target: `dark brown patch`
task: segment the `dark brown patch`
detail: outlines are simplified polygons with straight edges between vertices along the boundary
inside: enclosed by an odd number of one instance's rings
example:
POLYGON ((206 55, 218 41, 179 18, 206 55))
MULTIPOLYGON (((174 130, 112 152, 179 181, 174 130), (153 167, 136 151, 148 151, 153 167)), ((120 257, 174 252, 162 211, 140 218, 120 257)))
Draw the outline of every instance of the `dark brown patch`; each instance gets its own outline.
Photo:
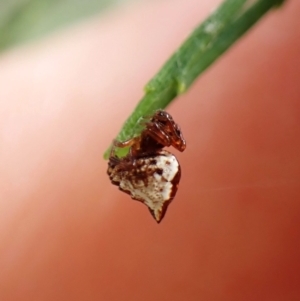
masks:
POLYGON ((172 189, 171 194, 170 196, 172 200, 175 196, 177 192, 181 176, 181 170, 180 165, 178 165, 178 169, 177 173, 171 182, 172 184, 172 189))
POLYGON ((157 168, 159 169, 156 169, 156 173, 159 175, 162 175, 163 174, 163 170, 161 168, 157 168))

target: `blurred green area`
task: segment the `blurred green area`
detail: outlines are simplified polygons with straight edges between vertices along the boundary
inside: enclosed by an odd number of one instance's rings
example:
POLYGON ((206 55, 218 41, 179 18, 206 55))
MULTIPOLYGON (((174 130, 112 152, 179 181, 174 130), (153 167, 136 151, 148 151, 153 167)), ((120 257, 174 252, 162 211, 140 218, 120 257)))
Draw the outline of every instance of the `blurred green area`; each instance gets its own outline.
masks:
POLYGON ((36 39, 61 27, 75 22, 86 17, 96 14, 113 5, 130 1, 132 0, 0 0, 0 51, 17 44, 36 39))

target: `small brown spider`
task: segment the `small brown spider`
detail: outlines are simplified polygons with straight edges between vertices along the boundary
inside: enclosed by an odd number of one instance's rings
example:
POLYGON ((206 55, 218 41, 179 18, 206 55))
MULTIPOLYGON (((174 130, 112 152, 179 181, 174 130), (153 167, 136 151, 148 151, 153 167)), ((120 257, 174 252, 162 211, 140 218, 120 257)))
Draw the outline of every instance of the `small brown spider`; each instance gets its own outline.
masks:
POLYGON ((175 196, 177 191, 181 175, 181 171, 180 166, 175 156, 162 148, 172 146, 182 152, 186 147, 186 143, 179 127, 174 121, 170 114, 162 110, 158 110, 145 123, 145 127, 140 135, 123 142, 114 140, 109 159, 108 168, 107 172, 113 185, 117 185, 123 192, 130 194, 133 199, 143 202, 149 208, 150 212, 157 222, 159 223, 164 216, 168 206, 175 196), (115 147, 123 148, 130 147, 128 155, 122 158, 118 158, 115 154, 115 147))

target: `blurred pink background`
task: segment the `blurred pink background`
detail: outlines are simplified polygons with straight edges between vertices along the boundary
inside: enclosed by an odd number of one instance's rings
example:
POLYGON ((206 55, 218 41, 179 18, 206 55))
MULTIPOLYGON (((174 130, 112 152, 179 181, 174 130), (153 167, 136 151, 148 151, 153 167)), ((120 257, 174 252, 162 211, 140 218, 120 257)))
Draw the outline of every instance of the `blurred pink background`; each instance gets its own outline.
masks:
POLYGON ((1 135, 0 160, 0 301, 27 300, 173 300, 252 300, 300 300, 299 232, 300 196, 300 103, 300 59, 300 2, 288 1, 282 8, 272 11, 203 75, 186 94, 182 95, 168 110, 180 125, 187 142, 185 153, 174 152, 181 163, 182 179, 178 193, 161 224, 157 225, 146 208, 112 186, 106 174, 107 163, 101 156, 143 94, 142 88, 193 28, 211 12, 221 1, 165 0, 124 6, 99 18, 95 17, 37 42, 7 51, 0 58, 0 119, 1 135))

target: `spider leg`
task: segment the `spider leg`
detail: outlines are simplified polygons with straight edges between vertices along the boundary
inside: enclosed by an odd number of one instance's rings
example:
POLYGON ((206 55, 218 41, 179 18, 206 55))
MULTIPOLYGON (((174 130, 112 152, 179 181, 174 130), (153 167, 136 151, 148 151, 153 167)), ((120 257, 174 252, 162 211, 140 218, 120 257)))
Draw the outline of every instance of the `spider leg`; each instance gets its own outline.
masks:
POLYGON ((135 137, 131 138, 122 142, 119 141, 115 139, 114 141, 113 139, 113 145, 114 147, 123 148, 130 147, 138 142, 139 138, 140 137, 135 137))
POLYGON ((119 165, 121 161, 118 157, 114 156, 110 156, 112 157, 109 157, 109 164, 108 162, 109 167, 114 168, 118 165, 119 165))
POLYGON ((129 167, 134 168, 136 164, 136 157, 138 153, 140 146, 140 137, 135 137, 122 142, 121 142, 115 139, 113 141, 111 149, 109 159, 110 157, 110 162, 115 165, 118 165, 121 169, 125 167, 129 167), (115 153, 115 149, 118 148, 127 148, 125 147, 130 147, 128 155, 127 154, 127 158, 124 162, 123 158, 118 158, 115 153))
POLYGON ((109 158, 118 158, 115 156, 115 152, 116 144, 117 140, 114 139, 112 143, 112 146, 110 152, 109 158))
POLYGON ((159 143, 165 146, 170 146, 171 144, 170 138, 168 136, 162 129, 162 127, 157 123, 149 122, 147 123, 147 127, 145 130, 146 133, 159 143))
POLYGON ((129 147, 133 145, 137 142, 137 137, 136 137, 129 139, 123 142, 121 142, 115 139, 113 140, 112 145, 110 152, 110 156, 108 157, 115 157, 115 149, 118 148, 124 148, 129 147))

